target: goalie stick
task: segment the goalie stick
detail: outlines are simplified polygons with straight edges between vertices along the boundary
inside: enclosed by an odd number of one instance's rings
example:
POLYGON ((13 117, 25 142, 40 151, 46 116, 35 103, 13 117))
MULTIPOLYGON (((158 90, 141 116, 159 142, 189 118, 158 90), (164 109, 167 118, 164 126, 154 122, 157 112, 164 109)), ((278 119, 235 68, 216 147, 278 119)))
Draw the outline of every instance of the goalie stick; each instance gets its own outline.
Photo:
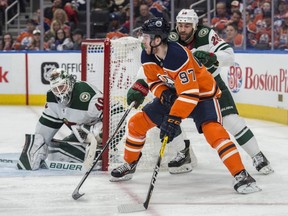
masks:
POLYGON ((168 136, 165 136, 160 149, 159 155, 152 177, 147 195, 145 202, 141 204, 142 203, 134 204, 123 204, 118 206, 118 211, 121 213, 130 213, 135 212, 144 211, 148 209, 148 207, 157 178, 160 168, 162 158, 163 158, 165 148, 168 141, 168 136))
POLYGON ((76 200, 83 196, 84 194, 85 193, 81 194, 80 195, 79 191, 81 187, 89 175, 91 171, 92 171, 94 166, 96 165, 98 161, 101 157, 104 152, 110 144, 113 139, 117 134, 126 118, 135 104, 135 101, 133 101, 123 115, 123 116, 119 122, 114 132, 103 147, 102 151, 100 153, 94 161, 92 165, 89 170, 85 173, 83 177, 75 189, 72 194, 73 199, 76 200))

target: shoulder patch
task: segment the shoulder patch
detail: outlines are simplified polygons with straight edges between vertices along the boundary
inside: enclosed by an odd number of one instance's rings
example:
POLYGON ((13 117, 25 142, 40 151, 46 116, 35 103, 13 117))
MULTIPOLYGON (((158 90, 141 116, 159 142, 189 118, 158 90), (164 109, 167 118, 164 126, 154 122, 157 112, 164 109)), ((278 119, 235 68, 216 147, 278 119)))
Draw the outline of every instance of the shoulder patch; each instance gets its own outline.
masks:
POLYGON ((89 101, 91 97, 90 93, 86 92, 84 92, 80 94, 79 98, 81 102, 85 102, 89 101))
POLYGON ((170 32, 168 38, 168 40, 173 42, 177 42, 179 38, 179 35, 175 32, 170 32))
POLYGON ((203 37, 207 35, 209 31, 209 29, 208 28, 204 28, 200 30, 198 34, 199 37, 203 37))

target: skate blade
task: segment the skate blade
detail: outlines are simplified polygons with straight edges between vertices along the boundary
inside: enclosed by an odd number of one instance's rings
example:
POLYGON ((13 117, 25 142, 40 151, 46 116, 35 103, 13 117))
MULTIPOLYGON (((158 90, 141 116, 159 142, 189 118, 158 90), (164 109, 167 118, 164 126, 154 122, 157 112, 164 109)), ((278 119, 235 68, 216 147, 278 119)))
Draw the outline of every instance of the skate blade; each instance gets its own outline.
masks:
POLYGON ((243 194, 248 194, 262 191, 262 189, 257 186, 255 182, 245 185, 240 186, 237 190, 238 193, 243 194))
POLYGON ((132 174, 128 174, 122 177, 119 177, 119 178, 111 176, 110 181, 111 182, 116 182, 127 181, 131 179, 132 179, 133 175, 132 174))
POLYGON ((192 166, 190 162, 189 164, 185 164, 179 167, 168 167, 168 169, 171 175, 172 174, 178 174, 187 173, 192 171, 192 166))
POLYGON ((259 172, 265 175, 268 175, 274 172, 274 171, 270 165, 268 165, 259 170, 259 172))

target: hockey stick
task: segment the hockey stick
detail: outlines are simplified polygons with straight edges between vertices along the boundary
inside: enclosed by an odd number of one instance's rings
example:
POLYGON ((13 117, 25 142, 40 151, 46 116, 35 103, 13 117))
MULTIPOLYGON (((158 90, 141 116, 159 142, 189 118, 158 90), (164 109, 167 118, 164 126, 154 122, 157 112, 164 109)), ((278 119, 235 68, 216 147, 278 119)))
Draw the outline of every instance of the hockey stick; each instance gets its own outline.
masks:
POLYGON ((102 150, 95 160, 94 161, 92 165, 89 170, 85 173, 83 177, 75 189, 72 194, 73 199, 76 200, 80 198, 80 197, 84 195, 84 193, 82 194, 79 193, 79 191, 81 187, 89 175, 93 168, 99 160, 104 152, 110 144, 114 137, 115 136, 116 136, 122 125, 129 113, 131 111, 135 104, 135 101, 133 101, 125 112, 123 116, 119 122, 116 128, 114 133, 113 134, 108 140, 104 146, 102 150))
POLYGON ((118 211, 121 213, 130 213, 135 212, 144 211, 148 209, 149 202, 151 198, 152 194, 157 178, 157 176, 159 172, 162 158, 163 158, 165 148, 168 141, 168 136, 165 136, 163 141, 162 144, 159 155, 152 177, 147 195, 145 202, 141 204, 125 204, 118 206, 118 211))

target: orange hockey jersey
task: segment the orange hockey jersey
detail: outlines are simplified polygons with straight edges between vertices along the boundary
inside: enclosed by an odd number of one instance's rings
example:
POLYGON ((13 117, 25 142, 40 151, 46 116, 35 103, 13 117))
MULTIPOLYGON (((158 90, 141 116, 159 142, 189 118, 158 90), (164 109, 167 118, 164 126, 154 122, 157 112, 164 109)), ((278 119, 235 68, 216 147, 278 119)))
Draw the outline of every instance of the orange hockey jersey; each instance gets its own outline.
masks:
POLYGON ((181 117, 183 119, 189 116, 199 101, 210 99, 214 97, 220 97, 221 91, 217 86, 213 77, 199 61, 195 59, 189 49, 175 42, 168 42, 168 50, 165 59, 161 59, 154 55, 148 55, 144 49, 141 56, 141 60, 145 76, 151 92, 157 97, 160 98, 162 91, 171 88, 175 88, 178 96, 170 111, 170 115, 181 117))

